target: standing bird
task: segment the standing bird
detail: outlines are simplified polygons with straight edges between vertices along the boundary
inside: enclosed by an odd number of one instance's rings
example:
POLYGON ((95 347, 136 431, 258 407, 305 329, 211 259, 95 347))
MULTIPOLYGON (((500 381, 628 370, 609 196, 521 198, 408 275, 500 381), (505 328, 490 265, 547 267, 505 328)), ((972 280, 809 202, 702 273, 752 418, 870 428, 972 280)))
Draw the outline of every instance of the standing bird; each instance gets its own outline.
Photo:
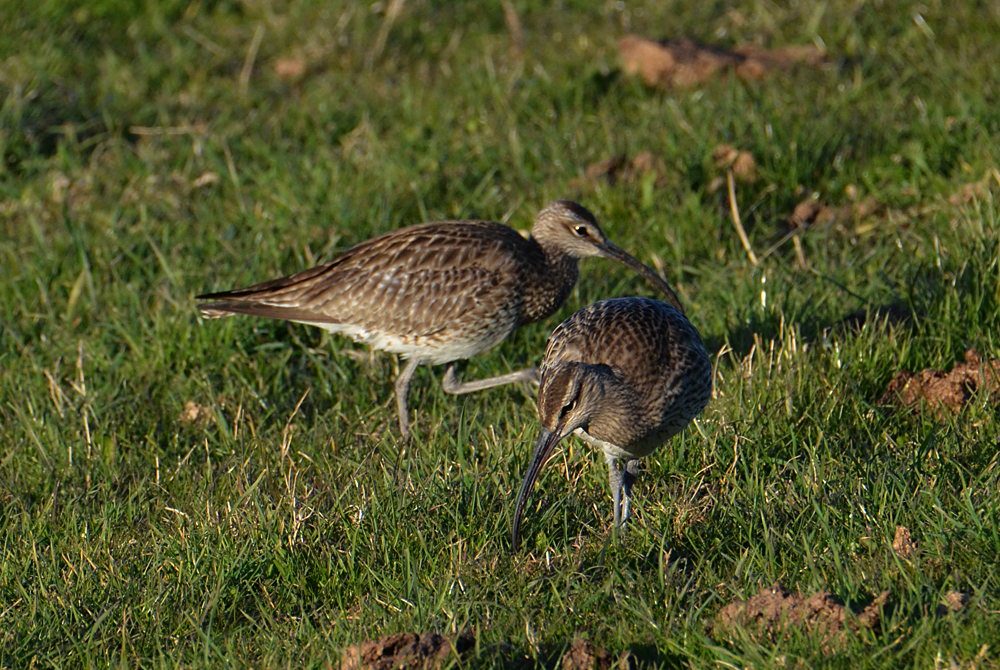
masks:
MULTIPOLYGON (((282 319, 321 327, 345 335, 372 348, 400 354, 409 359, 395 383, 400 430, 404 438, 410 437, 407 401, 412 376, 419 364, 442 364, 462 360, 493 348, 520 326, 547 318, 563 304, 578 278, 578 258, 598 255, 626 265, 660 288, 671 302, 680 305, 670 286, 652 270, 606 239, 592 212, 573 201, 556 200, 540 211, 528 239, 506 225, 485 221, 450 221, 426 223, 392 231, 358 244, 330 262, 293 275, 246 288, 198 296, 204 318, 243 314, 282 319)), ((515 382, 537 380, 537 368, 529 368, 495 377, 462 384, 450 365, 441 383, 448 394, 463 394, 515 382)))
POLYGON ((647 456, 683 429, 707 405, 712 393, 712 365, 698 332, 679 308, 655 300, 631 297, 599 301, 573 314, 551 334, 542 362, 538 406, 542 429, 516 502, 512 530, 514 550, 520 545, 520 526, 527 500, 540 472, 556 445, 571 432, 605 453, 614 502, 613 525, 621 528, 629 516, 629 497, 638 473, 638 459, 647 456), (619 470, 615 461, 625 459, 624 470, 619 470))

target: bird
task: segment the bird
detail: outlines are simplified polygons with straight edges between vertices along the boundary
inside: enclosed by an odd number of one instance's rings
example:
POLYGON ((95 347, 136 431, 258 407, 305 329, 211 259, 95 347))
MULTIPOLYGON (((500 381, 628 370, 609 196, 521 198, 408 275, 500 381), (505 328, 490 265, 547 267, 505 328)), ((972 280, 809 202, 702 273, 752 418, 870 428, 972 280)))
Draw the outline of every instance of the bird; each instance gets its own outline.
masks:
POLYGON ((566 301, 579 276, 578 259, 596 255, 619 262, 638 273, 663 292, 667 300, 679 306, 678 298, 668 283, 654 271, 608 240, 592 212, 574 201, 555 200, 539 211, 528 237, 501 223, 477 220, 428 222, 391 231, 357 244, 329 262, 295 274, 245 288, 196 296, 201 314, 206 319, 242 314, 286 320, 316 326, 350 337, 372 348, 402 355, 408 362, 396 378, 395 389, 400 433, 405 440, 411 436, 407 402, 412 378, 418 365, 450 364, 442 380, 442 390, 450 394, 470 393, 514 382, 538 382, 537 368, 527 368, 499 376, 463 383, 456 376, 453 363, 492 349, 519 327, 549 317, 566 301))
POLYGON ((520 527, 528 499, 542 468, 556 446, 572 432, 605 455, 613 497, 613 528, 622 528, 628 519, 631 491, 638 474, 639 459, 648 456, 678 433, 704 409, 712 395, 712 365, 699 333, 678 306, 647 298, 626 297, 599 301, 581 309, 557 327, 548 340, 541 365, 541 377, 537 403, 541 428, 526 474, 516 500, 512 528, 512 544, 516 552, 520 545, 520 527), (618 469, 618 461, 624 459, 624 468, 618 469))

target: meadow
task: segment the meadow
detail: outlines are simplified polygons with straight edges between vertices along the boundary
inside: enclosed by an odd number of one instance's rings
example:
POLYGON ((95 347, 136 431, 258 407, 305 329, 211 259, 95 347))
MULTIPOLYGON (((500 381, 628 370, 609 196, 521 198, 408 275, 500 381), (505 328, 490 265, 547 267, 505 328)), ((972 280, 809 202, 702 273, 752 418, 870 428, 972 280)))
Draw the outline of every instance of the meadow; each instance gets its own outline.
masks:
MULTIPOLYGON (((1000 662, 998 395, 987 384, 953 407, 883 397, 897 371, 950 370, 972 347, 988 362, 1000 352, 1000 3, 899 0, 433 2, 293 0, 4 0, 0 19, 0 667, 337 667, 346 646, 400 632, 474 633, 474 647, 452 663, 464 667, 556 667, 572 640, 585 639, 638 667, 996 668, 1000 662), (714 360, 716 396, 694 424, 644 463, 627 534, 609 537, 611 503, 603 458, 577 439, 566 440, 543 472, 526 515, 522 550, 511 551, 512 504, 539 428, 532 390, 513 386, 455 398, 441 392, 442 367, 418 369, 411 398, 415 440, 400 441, 392 392, 400 361, 310 327, 250 318, 202 321, 193 296, 263 281, 309 267, 375 234, 426 220, 482 217, 527 230, 540 207, 563 196, 594 210, 609 238, 661 272, 676 288, 714 360), (749 81, 727 71, 689 88, 654 88, 625 73, 615 43, 628 33, 718 45, 817 46, 826 58, 749 81), (824 591, 857 610, 888 591, 877 625, 854 625, 834 642, 817 626, 725 628, 718 612, 776 582, 806 596, 824 591), (735 185, 735 202, 758 262, 751 261, 734 227, 721 144, 753 156, 755 172, 735 185), (653 155, 658 169, 615 180, 586 169, 602 160, 653 155), (789 224, 796 207, 809 200, 824 208, 809 227, 789 224), (954 591, 962 594, 960 608, 940 606, 954 591), (894 548, 900 526, 913 540, 894 548)), ((537 364, 552 328, 582 306, 610 296, 656 294, 627 269, 597 259, 582 262, 579 285, 559 313, 459 367, 466 380, 537 364)))

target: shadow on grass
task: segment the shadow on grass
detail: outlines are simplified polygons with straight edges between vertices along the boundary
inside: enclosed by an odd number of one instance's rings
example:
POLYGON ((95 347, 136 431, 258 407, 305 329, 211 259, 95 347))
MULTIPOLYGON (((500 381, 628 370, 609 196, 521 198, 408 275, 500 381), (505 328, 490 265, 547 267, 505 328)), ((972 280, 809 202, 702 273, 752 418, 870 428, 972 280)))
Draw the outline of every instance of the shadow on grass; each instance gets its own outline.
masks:
POLYGON ((782 312, 770 311, 763 314, 755 313, 742 323, 732 328, 723 336, 705 337, 706 348, 710 351, 719 351, 726 343, 739 358, 748 355, 758 341, 768 342, 780 338, 782 331, 793 325, 797 327, 799 335, 805 343, 819 342, 831 336, 845 336, 859 333, 866 325, 881 323, 895 327, 905 327, 913 324, 914 311, 901 302, 873 305, 851 311, 832 321, 806 315, 800 319, 785 319, 783 326, 782 312))
POLYGON ((542 644, 534 655, 525 647, 516 647, 505 644, 496 645, 486 651, 486 656, 493 656, 497 666, 510 670, 526 670, 530 668, 541 668, 565 670, 609 670, 616 667, 625 670, 637 670, 643 668, 679 668, 690 667, 684 656, 659 649, 653 644, 628 645, 624 649, 613 650, 594 645, 588 640, 577 637, 560 643, 553 642, 542 644))

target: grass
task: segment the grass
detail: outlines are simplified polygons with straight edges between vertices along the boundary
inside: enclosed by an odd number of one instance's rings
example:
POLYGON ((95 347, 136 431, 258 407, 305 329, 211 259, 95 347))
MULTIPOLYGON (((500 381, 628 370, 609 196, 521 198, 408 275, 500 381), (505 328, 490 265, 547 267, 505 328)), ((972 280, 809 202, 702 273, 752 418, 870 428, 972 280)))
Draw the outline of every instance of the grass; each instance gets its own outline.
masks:
MULTIPOLYGON (((705 3, 515 2, 526 32, 523 56, 513 55, 500 4, 409 2, 375 54, 385 6, 320 0, 235 2, 10 0, 0 7, 0 513, 0 667, 336 665, 345 645, 400 631, 478 631, 470 666, 552 666, 574 634, 658 666, 997 667, 999 414, 984 393, 955 416, 893 410, 877 403, 894 371, 951 367, 973 345, 986 357, 1000 357, 1000 182, 993 180, 1000 160, 1000 11, 996 4, 825 1, 705 3), (413 393, 416 443, 402 454, 391 393, 398 362, 308 327, 243 318, 201 323, 192 296, 289 274, 382 231, 428 219, 481 216, 524 228, 548 199, 574 196, 597 213, 609 237, 647 262, 658 256, 715 357, 718 395, 694 426, 649 460, 637 489, 637 521, 619 541, 608 543, 609 496, 603 462, 580 442, 569 440, 543 473, 526 520, 525 552, 512 555, 508 537, 512 504, 538 425, 531 397, 515 387, 455 399, 442 394, 438 369, 418 370, 413 393), (651 91, 620 73, 614 42, 629 31, 656 37, 689 36, 718 44, 825 44, 830 61, 747 83, 727 76, 688 91, 651 91), (778 580, 807 594, 826 588, 844 601, 863 604, 888 588, 893 604, 879 630, 863 632, 831 655, 818 632, 804 629, 773 639, 712 629, 717 610, 778 580), (754 268, 733 230, 711 151, 723 142, 754 154, 761 177, 738 188, 740 208, 758 254, 781 237, 785 218, 811 192, 830 205, 848 204, 848 187, 880 204, 875 214, 812 228, 803 235, 804 269, 788 242, 754 268), (644 151, 663 157, 670 173, 663 184, 582 185, 574 181, 592 161, 644 151), (857 331, 834 326, 851 311, 900 304, 916 315, 909 325, 867 324, 857 331), (953 588, 973 596, 962 613, 937 617, 937 602, 953 588), (890 548, 896 525, 911 528, 919 553, 903 559, 890 548), (294 82, 274 73, 281 58, 297 58, 307 67, 294 82), (975 181, 970 197, 948 200, 975 181)), ((577 290, 556 317, 526 328, 463 370, 467 379, 503 372, 538 360, 548 332, 575 310, 605 296, 652 293, 640 279, 600 261, 587 261, 577 290)))

